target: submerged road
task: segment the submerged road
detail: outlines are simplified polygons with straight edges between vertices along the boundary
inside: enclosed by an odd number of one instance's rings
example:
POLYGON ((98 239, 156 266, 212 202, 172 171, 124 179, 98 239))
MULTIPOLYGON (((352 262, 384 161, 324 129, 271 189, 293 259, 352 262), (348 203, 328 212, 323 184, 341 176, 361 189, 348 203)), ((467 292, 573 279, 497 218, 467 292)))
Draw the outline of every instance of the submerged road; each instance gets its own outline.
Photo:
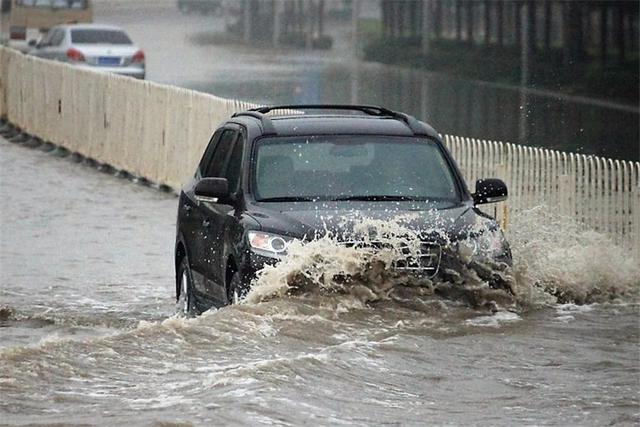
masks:
MULTIPOLYGON (((486 313, 434 297, 404 298, 400 287, 390 301, 364 306, 355 295, 326 295, 320 292, 221 309, 190 320, 173 317, 173 246, 176 197, 82 164, 0 139, 0 424, 183 425, 386 425, 635 425, 639 424, 638 305, 621 293, 611 302, 585 306, 526 303, 515 312, 486 313)), ((560 256, 551 267, 566 272, 586 272, 557 284, 570 290, 590 281, 608 288, 638 279, 622 260, 607 260, 612 269, 588 267, 584 257, 548 246, 542 252, 560 256)), ((514 235, 518 263, 533 262, 518 252, 518 242, 544 242, 543 237, 532 232, 526 239, 514 235)))

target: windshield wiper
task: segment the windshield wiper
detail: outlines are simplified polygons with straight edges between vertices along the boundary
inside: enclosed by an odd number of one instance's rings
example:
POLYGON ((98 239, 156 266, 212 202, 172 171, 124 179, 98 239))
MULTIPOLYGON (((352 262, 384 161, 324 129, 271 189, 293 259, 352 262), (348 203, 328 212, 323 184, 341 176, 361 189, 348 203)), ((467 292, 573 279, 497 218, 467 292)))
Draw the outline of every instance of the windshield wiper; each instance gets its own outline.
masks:
POLYGON ((347 196, 332 198, 332 200, 337 201, 424 201, 427 199, 423 197, 406 196, 400 195, 354 195, 350 196, 347 196))
POLYGON ((282 196, 278 197, 272 197, 257 199, 258 202, 311 202, 319 200, 317 197, 311 197, 291 196, 282 196))

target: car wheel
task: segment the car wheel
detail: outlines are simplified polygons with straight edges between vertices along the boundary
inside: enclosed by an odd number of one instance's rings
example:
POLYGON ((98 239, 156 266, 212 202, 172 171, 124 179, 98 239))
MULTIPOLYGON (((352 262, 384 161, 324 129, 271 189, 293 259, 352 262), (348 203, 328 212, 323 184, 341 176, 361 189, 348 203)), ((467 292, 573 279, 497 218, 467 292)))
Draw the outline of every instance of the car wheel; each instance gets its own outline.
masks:
POLYGON ((192 316, 196 314, 195 300, 193 294, 192 278, 190 268, 186 256, 181 262, 178 270, 179 286, 179 293, 177 299, 177 305, 178 313, 185 316, 192 316))
POLYGON ((241 276, 239 272, 234 272, 229 282, 228 287, 228 304, 238 304, 244 297, 247 294, 248 290, 247 286, 242 282, 241 276))

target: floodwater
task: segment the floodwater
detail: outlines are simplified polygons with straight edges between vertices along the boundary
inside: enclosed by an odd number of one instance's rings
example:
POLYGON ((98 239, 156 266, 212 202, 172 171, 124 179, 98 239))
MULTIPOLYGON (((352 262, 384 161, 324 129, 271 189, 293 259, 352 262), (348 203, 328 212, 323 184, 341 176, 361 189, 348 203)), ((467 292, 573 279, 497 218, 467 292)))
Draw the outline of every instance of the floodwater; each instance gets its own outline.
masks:
POLYGON ((0 423, 11 425, 228 425, 636 425, 640 422, 639 307, 640 268, 603 237, 563 222, 541 208, 514 218, 508 234, 515 254, 518 302, 495 311, 470 307, 463 299, 445 298, 400 284, 364 283, 374 291, 387 287, 386 297, 373 299, 360 289, 339 293, 318 287, 287 296, 282 283, 257 283, 248 303, 212 311, 193 319, 175 317, 172 254, 177 199, 172 195, 115 176, 81 162, 0 140, 0 270, 0 423), (553 294, 587 304, 558 303, 553 294))
POLYGON ((592 154, 626 160, 640 160, 640 109, 636 106, 620 105, 573 97, 565 97, 533 90, 522 94, 517 88, 452 78, 444 75, 354 60, 349 24, 329 24, 328 32, 335 37, 335 48, 330 51, 305 52, 298 50, 275 50, 232 44, 198 43, 202 38, 225 30, 223 17, 183 15, 172 7, 157 6, 151 8, 99 9, 96 14, 97 21, 123 26, 147 53, 148 79, 212 93, 219 96, 267 104, 300 103, 355 103, 376 104, 407 112, 429 122, 441 133, 490 140, 519 143, 565 151, 592 154))
MULTIPOLYGON (((290 295, 279 277, 295 274, 297 265, 284 263, 261 278, 247 302, 188 319, 175 316, 173 252, 177 200, 174 196, 120 177, 78 160, 0 140, 0 424, 13 425, 339 425, 636 425, 640 424, 639 308, 640 267, 604 237, 582 229, 542 207, 514 216, 507 234, 514 251, 515 302, 506 303, 480 286, 468 290, 500 302, 498 311, 470 306, 466 298, 437 296, 428 289, 375 280, 342 292, 317 286, 290 295)), ((194 87, 206 83, 219 95, 285 102, 307 78, 308 67, 319 65, 319 75, 345 66, 311 54, 300 59, 284 54, 270 61, 258 50, 235 56, 226 48, 183 46, 190 31, 205 28, 208 19, 151 10, 143 20, 125 13, 108 16, 112 22, 124 25, 147 50, 150 78, 194 87), (272 89, 278 77, 284 90, 272 89)), ((313 269, 341 266, 329 246, 306 246, 311 259, 322 259, 313 269)), ((373 102, 376 98, 362 97, 361 102, 373 102)))

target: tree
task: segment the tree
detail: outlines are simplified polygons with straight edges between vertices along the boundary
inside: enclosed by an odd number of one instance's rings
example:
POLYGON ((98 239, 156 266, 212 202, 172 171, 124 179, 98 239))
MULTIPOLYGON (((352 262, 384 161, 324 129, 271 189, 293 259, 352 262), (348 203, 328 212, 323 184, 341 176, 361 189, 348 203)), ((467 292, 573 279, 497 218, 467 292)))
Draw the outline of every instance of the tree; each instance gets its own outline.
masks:
POLYGON ((520 48, 522 43, 522 33, 521 35, 522 27, 521 8, 522 4, 519 0, 513 3, 514 9, 514 28, 515 44, 516 48, 520 48))
POLYGON ((492 3, 488 0, 484 0, 484 41, 486 45, 489 45, 490 41, 491 33, 491 18, 490 13, 491 15, 490 3, 492 3))
POLYGON ((616 9, 616 22, 615 26, 616 32, 616 45, 618 56, 618 61, 621 65, 625 60, 625 53, 626 48, 625 43, 625 2, 618 2, 616 9))
POLYGON ((504 42, 504 4, 501 0, 496 3, 497 37, 497 42, 499 46, 503 46, 504 42))
POLYGON ((581 61, 584 57, 583 13, 583 7, 579 2, 573 1, 563 3, 563 23, 564 45, 564 59, 567 64, 573 61, 581 61))

